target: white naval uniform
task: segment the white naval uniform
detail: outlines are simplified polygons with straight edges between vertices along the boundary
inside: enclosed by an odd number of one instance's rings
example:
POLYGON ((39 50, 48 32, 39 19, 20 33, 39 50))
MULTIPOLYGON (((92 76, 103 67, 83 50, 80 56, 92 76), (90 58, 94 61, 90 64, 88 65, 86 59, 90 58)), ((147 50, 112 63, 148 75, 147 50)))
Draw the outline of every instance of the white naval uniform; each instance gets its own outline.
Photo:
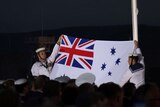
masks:
POLYGON ((138 54, 139 59, 139 63, 137 65, 136 64, 134 68, 129 67, 128 71, 126 71, 122 78, 121 83, 120 81, 120 86, 122 86, 127 82, 129 81, 130 82, 135 84, 136 88, 137 88, 145 83, 145 75, 144 77, 145 73, 144 75, 145 71, 144 58, 143 56, 142 56, 140 48, 138 48, 134 51, 138 54), (138 66, 140 67, 135 67, 138 66))
MULTIPOLYGON (((38 61, 34 63, 31 69, 31 72, 33 76, 45 75, 45 76, 49 77, 50 73, 52 68, 51 67, 47 67, 46 64, 46 63, 43 63, 39 61, 38 61)), ((60 45, 56 44, 55 45, 50 56, 47 58, 47 63, 52 63, 54 62, 59 50, 59 46, 60 45)))

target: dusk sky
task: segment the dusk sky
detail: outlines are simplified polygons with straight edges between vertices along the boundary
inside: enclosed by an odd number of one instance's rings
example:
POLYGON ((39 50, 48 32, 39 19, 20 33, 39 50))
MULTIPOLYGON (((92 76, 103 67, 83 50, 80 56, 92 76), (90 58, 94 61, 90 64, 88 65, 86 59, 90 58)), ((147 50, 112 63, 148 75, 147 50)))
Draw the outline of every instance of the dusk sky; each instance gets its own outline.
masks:
MULTIPOLYGON (((43 25, 43 29, 46 30, 51 29, 55 29, 67 27, 88 26, 97 26, 118 25, 122 25, 131 24, 131 0, 3 0, 0 4, 0 32, 12 33, 23 32, 27 32, 41 30, 43 25)), ((138 19, 139 23, 140 24, 156 26, 160 26, 160 12, 159 14, 160 6, 160 0, 136 0, 138 1, 139 13, 138 19)))

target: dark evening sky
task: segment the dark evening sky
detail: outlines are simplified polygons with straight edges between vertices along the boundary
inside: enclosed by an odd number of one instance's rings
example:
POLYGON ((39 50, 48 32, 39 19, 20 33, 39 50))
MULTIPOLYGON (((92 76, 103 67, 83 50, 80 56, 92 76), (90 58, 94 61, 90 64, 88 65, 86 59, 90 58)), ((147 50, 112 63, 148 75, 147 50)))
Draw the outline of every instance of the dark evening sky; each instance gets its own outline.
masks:
MULTIPOLYGON (((12 33, 23 32, 27 32, 41 30, 42 26, 44 30, 52 29, 55 29, 67 27, 84 26, 96 26, 119 25, 124 25, 131 24, 131 0, 1 0, 0 5, 0 32, 12 33)), ((158 0, 138 0, 139 16, 138 18, 139 24, 158 26, 160 25, 160 15, 159 11, 160 9, 160 5, 159 7, 160 1, 158 0)))

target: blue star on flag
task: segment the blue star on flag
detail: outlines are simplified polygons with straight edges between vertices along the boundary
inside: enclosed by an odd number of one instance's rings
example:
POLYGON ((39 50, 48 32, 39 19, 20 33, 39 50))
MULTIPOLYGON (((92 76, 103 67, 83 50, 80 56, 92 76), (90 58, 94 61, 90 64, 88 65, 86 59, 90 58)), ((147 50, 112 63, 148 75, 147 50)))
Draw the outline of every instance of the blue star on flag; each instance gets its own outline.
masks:
POLYGON ((115 65, 119 65, 120 61, 121 63, 120 58, 118 58, 115 63, 115 65))
POLYGON ((108 76, 112 76, 112 72, 109 71, 108 74, 108 76))
POLYGON ((104 70, 106 68, 106 64, 104 64, 106 63, 102 64, 101 69, 102 70, 104 70))
POLYGON ((116 49, 114 47, 112 48, 111 49, 111 53, 110 51, 111 55, 114 55, 116 53, 116 49))

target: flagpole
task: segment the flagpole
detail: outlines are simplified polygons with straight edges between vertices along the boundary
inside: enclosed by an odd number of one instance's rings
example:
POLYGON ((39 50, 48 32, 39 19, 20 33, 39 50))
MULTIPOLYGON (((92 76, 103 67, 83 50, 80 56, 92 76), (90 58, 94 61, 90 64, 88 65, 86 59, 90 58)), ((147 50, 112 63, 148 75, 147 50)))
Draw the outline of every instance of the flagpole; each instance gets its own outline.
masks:
POLYGON ((137 18, 138 14, 137 1, 138 0, 131 0, 132 10, 132 28, 133 36, 133 40, 137 40, 138 42, 138 23, 137 18))

